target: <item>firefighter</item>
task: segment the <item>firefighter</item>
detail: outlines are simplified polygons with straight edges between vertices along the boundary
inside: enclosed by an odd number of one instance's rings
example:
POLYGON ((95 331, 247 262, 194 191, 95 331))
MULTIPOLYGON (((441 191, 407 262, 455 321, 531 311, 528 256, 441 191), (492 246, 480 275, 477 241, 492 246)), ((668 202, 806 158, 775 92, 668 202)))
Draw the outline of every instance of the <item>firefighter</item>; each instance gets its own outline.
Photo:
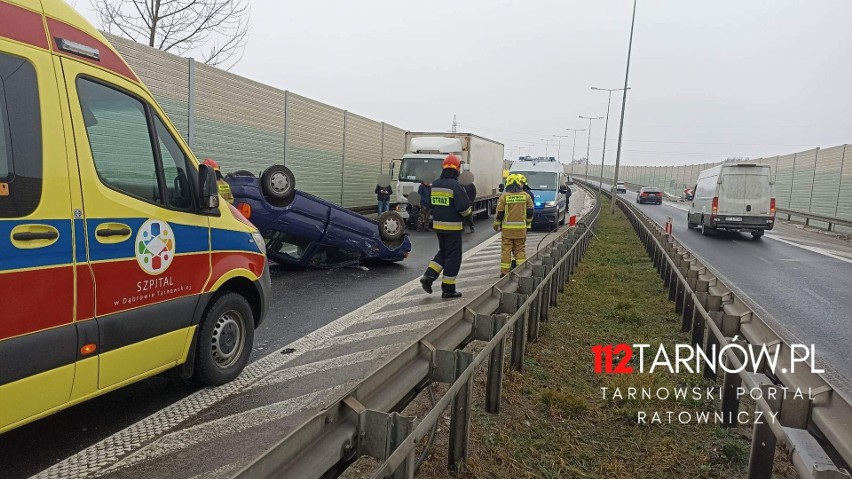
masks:
POLYGON ((456 277, 460 269, 462 257, 462 237, 464 219, 473 212, 467 195, 458 180, 462 164, 457 156, 450 154, 443 160, 441 177, 432 183, 431 200, 433 227, 438 237, 439 251, 430 263, 420 281, 423 288, 427 293, 432 294, 432 285, 443 272, 441 287, 443 299, 459 298, 463 295, 456 290, 456 277))
POLYGON ((202 163, 210 167, 214 170, 216 176, 218 189, 219 193, 228 203, 233 204, 234 202, 234 198, 229 185, 224 179, 217 162, 209 158, 205 158, 202 163))
POLYGON ((518 266, 526 260, 525 246, 527 231, 531 226, 534 206, 531 197, 522 188, 521 175, 510 175, 507 179, 505 190, 499 200, 497 208, 497 216, 493 226, 495 231, 502 231, 502 239, 500 273, 501 278, 507 274, 512 268, 512 254, 518 266))

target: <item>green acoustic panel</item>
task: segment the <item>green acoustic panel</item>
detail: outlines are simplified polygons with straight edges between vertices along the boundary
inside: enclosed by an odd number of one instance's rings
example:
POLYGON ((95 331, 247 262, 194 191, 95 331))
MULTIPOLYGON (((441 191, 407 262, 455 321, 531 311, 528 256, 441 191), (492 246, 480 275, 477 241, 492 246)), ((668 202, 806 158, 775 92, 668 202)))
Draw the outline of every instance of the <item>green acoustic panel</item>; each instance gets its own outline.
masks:
POLYGON ((276 164, 284 164, 285 160, 284 156, 285 138, 281 133, 225 123, 210 120, 196 119, 195 152, 199 159, 211 158, 217 161, 225 173, 240 170, 247 170, 257 174, 269 166, 276 164))
POLYGON ((342 203, 342 159, 341 152, 315 149, 288 145, 286 165, 295 173, 297 188, 338 204, 342 203))

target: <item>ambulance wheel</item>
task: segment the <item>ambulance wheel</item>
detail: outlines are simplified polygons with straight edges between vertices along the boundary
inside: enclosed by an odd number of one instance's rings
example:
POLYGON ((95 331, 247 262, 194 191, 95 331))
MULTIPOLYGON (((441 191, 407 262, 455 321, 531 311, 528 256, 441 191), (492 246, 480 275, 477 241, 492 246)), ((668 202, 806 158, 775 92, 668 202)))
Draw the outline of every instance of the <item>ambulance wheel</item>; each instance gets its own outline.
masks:
POLYGON ((405 222, 400 214, 393 211, 388 211, 379 216, 378 221, 379 233, 381 238, 386 241, 395 241, 401 239, 405 232, 405 222))
POLYGON ((261 176, 261 187, 264 195, 269 202, 276 205, 287 202, 295 195, 296 189, 295 177, 290 169, 282 165, 273 165, 264 170, 261 176))
POLYGON ((246 365, 252 350, 254 331, 254 324, 252 310, 244 297, 236 293, 226 293, 209 305, 199 325, 196 347, 196 354, 193 378, 202 384, 212 386, 224 384, 236 378, 246 365))

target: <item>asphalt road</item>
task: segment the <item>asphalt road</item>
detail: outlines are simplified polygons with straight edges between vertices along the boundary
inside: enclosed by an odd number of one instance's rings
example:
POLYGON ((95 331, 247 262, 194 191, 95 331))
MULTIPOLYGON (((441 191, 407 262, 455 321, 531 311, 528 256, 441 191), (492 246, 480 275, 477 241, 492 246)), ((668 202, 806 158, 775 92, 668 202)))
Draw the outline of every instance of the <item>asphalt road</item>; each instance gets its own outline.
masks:
MULTIPOLYGON (((272 269, 272 299, 269 316, 256 333, 252 361, 283 347, 422 274, 437 249, 437 239, 434 233, 411 232, 412 254, 404 262, 393 264, 368 264, 365 268, 347 268, 332 270, 295 270, 276 267, 272 269)), ((113 434, 196 391, 199 387, 189 382, 157 376, 123 388, 8 432, 0 436, 0 477, 27 477, 113 434)), ((491 226, 493 219, 477 221, 475 234, 464 234, 464 250, 469 249, 495 234, 491 226)))
MULTIPOLYGON (((671 217, 673 226, 673 235, 685 246, 695 253, 767 312, 799 342, 815 345, 818 359, 825 362, 840 375, 837 387, 852 384, 852 361, 849 361, 848 348, 852 341, 852 325, 850 318, 852 307, 852 264, 841 259, 831 257, 774 239, 769 231, 761 240, 754 240, 749 233, 730 233, 724 232, 703 236, 700 229, 692 230, 687 229, 686 210, 665 203, 661 205, 636 205, 652 219, 662 225, 671 217)), ((635 203, 636 191, 619 195, 635 203)))

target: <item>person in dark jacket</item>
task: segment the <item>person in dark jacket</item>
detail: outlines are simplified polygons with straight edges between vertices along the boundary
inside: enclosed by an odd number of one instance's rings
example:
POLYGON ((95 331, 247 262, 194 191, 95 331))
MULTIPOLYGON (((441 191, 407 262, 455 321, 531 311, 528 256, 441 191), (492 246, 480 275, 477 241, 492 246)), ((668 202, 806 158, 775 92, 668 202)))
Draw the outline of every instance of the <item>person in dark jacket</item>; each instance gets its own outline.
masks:
MULTIPOLYGON (((469 200, 471 206, 474 204, 477 194, 475 185, 473 183, 469 183, 462 186, 469 200)), ((472 214, 465 217, 465 223, 470 229, 470 233, 474 233, 474 227, 473 216, 472 214)))
POLYGON ((393 193, 393 191, 390 185, 382 186, 377 184, 375 190, 375 194, 377 195, 378 213, 380 215, 385 212, 389 210, 390 198, 393 193))
POLYGON ((456 277, 460 269, 462 258, 462 237, 464 219, 472 213, 470 202, 466 193, 457 179, 460 173, 461 165, 459 158, 451 154, 446 157, 442 165, 443 169, 440 178, 432 183, 431 196, 433 227, 438 237, 439 251, 430 263, 420 281, 423 288, 427 293, 432 294, 432 285, 443 272, 442 287, 442 298, 449 299, 461 297, 461 293, 456 290, 456 277))
POLYGON ((418 216, 416 220, 417 227, 417 231, 431 231, 429 223, 431 212, 431 206, 430 202, 432 185, 422 180, 421 183, 418 187, 418 194, 420 197, 420 202, 418 210, 418 216))

